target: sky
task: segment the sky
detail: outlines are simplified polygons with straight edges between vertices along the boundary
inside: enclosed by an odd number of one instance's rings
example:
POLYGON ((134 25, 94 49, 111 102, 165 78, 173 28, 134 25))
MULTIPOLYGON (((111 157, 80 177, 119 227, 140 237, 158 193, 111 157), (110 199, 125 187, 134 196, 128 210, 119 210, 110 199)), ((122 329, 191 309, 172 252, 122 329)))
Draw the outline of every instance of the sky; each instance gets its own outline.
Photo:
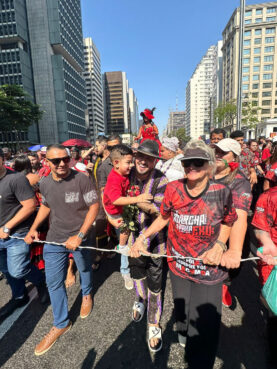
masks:
MULTIPOLYGON (((154 123, 156 123, 161 133, 166 126, 170 110, 176 110, 176 100, 178 104, 178 110, 184 110, 186 85, 197 65, 210 46, 217 43, 222 37, 222 32, 236 7, 240 5, 240 0, 135 0, 81 0, 84 37, 91 37, 100 53, 102 73, 109 71, 126 71, 129 87, 133 88, 139 102, 139 112, 147 108, 156 107, 154 123)), ((247 5, 258 3, 259 1, 246 0, 247 5)))

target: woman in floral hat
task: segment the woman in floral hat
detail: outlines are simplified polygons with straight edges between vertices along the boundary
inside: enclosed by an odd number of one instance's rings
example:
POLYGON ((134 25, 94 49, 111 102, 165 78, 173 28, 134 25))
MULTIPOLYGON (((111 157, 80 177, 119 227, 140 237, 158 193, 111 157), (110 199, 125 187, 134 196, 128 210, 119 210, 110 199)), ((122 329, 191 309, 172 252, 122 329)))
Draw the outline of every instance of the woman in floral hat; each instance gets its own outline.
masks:
POLYGON ((159 132, 157 127, 152 120, 152 119, 156 118, 153 115, 155 108, 151 110, 147 108, 142 112, 139 114, 142 116, 144 124, 140 127, 138 135, 134 139, 135 141, 141 139, 140 143, 148 139, 156 141, 158 144, 160 148, 161 144, 161 143, 158 138, 159 132))

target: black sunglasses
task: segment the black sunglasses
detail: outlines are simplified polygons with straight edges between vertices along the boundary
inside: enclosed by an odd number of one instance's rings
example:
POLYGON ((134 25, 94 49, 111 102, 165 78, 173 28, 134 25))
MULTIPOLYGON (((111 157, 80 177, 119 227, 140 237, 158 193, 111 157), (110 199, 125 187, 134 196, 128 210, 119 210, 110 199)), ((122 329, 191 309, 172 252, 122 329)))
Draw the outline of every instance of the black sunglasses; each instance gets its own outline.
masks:
POLYGON ((47 160, 48 160, 53 164, 56 166, 60 164, 62 160, 65 163, 63 164, 68 164, 70 162, 70 158, 68 155, 67 157, 59 158, 49 159, 48 157, 47 160))
POLYGON ((203 167, 206 161, 207 160, 201 159, 187 159, 189 160, 184 160, 183 162, 183 166, 186 168, 190 167, 192 165, 198 168, 203 167))

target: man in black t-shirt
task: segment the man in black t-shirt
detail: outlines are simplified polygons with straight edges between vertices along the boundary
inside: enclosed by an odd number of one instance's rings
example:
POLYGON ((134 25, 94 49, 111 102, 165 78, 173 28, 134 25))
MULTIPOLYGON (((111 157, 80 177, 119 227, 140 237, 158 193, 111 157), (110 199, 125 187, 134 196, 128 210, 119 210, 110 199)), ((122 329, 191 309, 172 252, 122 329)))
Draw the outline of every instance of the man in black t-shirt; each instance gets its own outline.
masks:
POLYGON ((52 145, 47 148, 46 158, 51 169, 51 174, 40 182, 40 190, 42 197, 42 203, 36 218, 30 230, 25 239, 27 243, 31 243, 38 237, 37 230, 40 224, 49 216, 49 228, 44 249, 44 255, 46 279, 51 301, 54 319, 54 325, 50 331, 35 348, 35 355, 42 355, 48 351, 59 337, 71 328, 71 323, 68 316, 68 306, 65 285, 66 274, 68 263, 68 255, 71 251, 80 274, 80 280, 83 296, 80 314, 80 318, 86 318, 92 310, 93 302, 91 294, 92 288, 92 269, 91 250, 77 248, 81 245, 89 245, 88 235, 91 227, 95 220, 99 208, 97 193, 91 179, 82 173, 74 171, 69 168, 70 158, 65 148, 61 145, 52 145), (66 244, 65 246, 53 244, 54 242, 66 244))
POLYGON ((0 309, 0 321, 10 315, 15 309, 28 303, 29 299, 25 285, 25 279, 27 279, 37 286, 41 302, 46 302, 47 298, 46 294, 47 292, 42 274, 35 266, 30 263, 30 247, 22 240, 9 238, 10 235, 21 237, 25 236, 32 221, 31 217, 36 208, 34 193, 27 179, 23 174, 12 171, 4 167, 4 153, 0 148, 0 270, 6 277, 12 291, 12 298, 4 307, 0 309))

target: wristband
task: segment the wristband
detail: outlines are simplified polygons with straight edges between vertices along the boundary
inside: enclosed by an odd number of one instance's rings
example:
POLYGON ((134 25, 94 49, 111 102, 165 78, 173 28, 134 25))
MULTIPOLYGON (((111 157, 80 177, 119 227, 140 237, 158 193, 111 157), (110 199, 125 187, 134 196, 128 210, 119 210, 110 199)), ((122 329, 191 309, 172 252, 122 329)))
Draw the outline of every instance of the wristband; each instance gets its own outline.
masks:
POLYGON ((227 251, 227 245, 223 242, 219 240, 217 240, 216 242, 219 246, 220 244, 220 246, 224 252, 227 251))

